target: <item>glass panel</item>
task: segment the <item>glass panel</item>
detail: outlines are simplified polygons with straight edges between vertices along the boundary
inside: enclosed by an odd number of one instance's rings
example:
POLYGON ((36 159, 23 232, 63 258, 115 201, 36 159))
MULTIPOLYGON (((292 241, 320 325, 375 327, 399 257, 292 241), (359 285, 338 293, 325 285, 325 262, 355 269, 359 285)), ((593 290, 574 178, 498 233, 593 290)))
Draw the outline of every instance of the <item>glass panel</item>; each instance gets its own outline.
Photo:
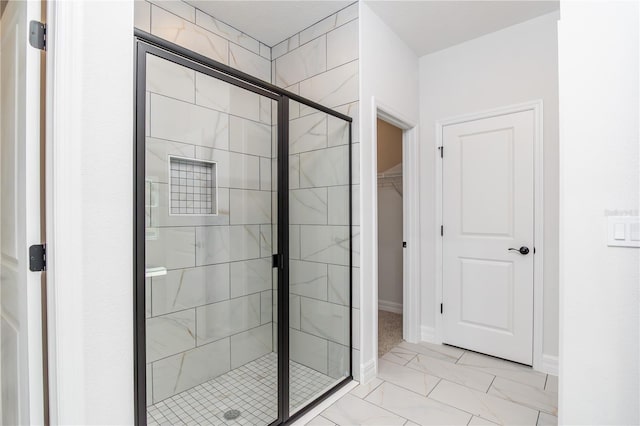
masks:
POLYGON ((276 159, 275 128, 272 111, 278 107, 272 100, 176 63, 148 54, 147 58, 146 99, 146 284, 147 415, 149 423, 167 424, 190 423, 220 423, 268 424, 277 420, 277 360, 273 304, 276 279, 271 266, 275 218, 276 182, 272 173, 276 159))
POLYGON ((306 106, 300 109, 305 115, 290 120, 289 160, 290 272, 289 292, 290 326, 290 412, 294 413, 350 375, 350 245, 349 226, 350 222, 349 199, 349 123, 306 106))

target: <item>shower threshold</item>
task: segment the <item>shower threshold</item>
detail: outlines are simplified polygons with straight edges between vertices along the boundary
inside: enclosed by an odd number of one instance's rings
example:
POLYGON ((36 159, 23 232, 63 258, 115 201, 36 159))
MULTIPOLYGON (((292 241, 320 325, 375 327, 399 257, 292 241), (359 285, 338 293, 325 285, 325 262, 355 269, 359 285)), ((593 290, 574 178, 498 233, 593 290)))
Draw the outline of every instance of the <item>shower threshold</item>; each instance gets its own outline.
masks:
MULTIPOLYGON (((277 354, 272 352, 220 376, 147 407, 147 422, 149 426, 180 425, 268 425, 277 419, 277 354), (239 412, 238 416, 232 419, 225 418, 225 414, 230 417, 229 412, 239 412)), ((340 381, 296 362, 290 360, 290 396, 292 413, 328 390, 340 381)))

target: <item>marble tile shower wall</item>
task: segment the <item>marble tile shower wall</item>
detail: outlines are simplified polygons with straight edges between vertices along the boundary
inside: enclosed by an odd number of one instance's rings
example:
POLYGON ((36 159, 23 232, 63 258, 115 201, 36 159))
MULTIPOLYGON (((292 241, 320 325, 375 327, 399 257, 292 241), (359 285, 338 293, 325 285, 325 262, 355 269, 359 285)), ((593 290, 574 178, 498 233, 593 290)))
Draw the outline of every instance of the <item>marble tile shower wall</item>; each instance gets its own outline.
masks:
MULTIPOLYGON (((155 403, 213 378, 273 351, 271 252, 272 156, 272 105, 271 100, 150 55, 147 62, 146 187, 147 267, 163 266, 168 269, 167 276, 147 278, 147 404, 155 403), (182 216, 169 214, 169 190, 168 155, 216 162, 218 207, 218 216, 182 216)), ((182 2, 154 2, 136 1, 135 19, 136 27, 268 81, 271 79, 270 50, 267 46, 182 2)))
MULTIPOLYGON (((343 121, 296 102, 290 102, 290 237, 290 352, 293 360, 336 378, 343 377, 348 369, 349 320, 348 279, 348 128, 343 121)), ((355 3, 272 47, 272 83, 314 101, 353 117, 353 277, 354 285, 353 332, 354 376, 358 379, 359 365, 359 131, 358 5, 355 3)))

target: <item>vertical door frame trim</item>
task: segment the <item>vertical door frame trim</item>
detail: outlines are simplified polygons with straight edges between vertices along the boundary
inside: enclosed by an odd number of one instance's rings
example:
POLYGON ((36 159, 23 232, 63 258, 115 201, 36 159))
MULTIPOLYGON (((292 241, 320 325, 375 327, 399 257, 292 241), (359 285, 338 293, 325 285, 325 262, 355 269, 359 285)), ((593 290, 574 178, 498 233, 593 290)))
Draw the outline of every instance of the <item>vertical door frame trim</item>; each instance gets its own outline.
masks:
MULTIPOLYGON (((403 336, 406 341, 417 343, 420 339, 420 246, 421 242, 419 236, 420 223, 419 202, 419 130, 418 125, 393 108, 372 97, 372 137, 371 162, 374 166, 370 177, 371 181, 370 194, 374 208, 372 212, 373 216, 372 227, 368 230, 372 236, 373 243, 371 249, 373 262, 371 266, 372 270, 372 308, 370 337, 373 343, 373 350, 375 370, 377 375, 378 333, 378 226, 377 203, 378 197, 377 190, 377 119, 379 118, 403 130, 403 237, 407 244, 407 248, 403 252, 403 336)), ((371 377, 371 368, 361 372, 362 381, 367 382, 371 377)), ((366 330, 362 330, 361 334, 364 338, 366 330)), ((360 293, 364 293, 368 289, 364 288, 360 293)), ((366 320, 360 324, 367 324, 366 320)))
POLYGON ((436 121, 435 126, 436 146, 432 149, 436 150, 435 161, 436 201, 435 206, 436 227, 435 250, 436 256, 435 279, 436 284, 434 304, 435 322, 435 343, 441 344, 443 340, 443 323, 439 304, 443 302, 443 238, 438 236, 440 226, 443 222, 443 170, 441 158, 437 150, 443 143, 443 130, 446 126, 520 112, 533 111, 534 115, 534 234, 533 248, 535 247, 534 261, 533 330, 533 369, 540 371, 544 371, 543 356, 543 320, 544 316, 543 305, 544 298, 543 293, 544 278, 543 274, 544 238, 544 193, 543 140, 543 101, 540 99, 531 101, 468 114, 460 115, 436 121))

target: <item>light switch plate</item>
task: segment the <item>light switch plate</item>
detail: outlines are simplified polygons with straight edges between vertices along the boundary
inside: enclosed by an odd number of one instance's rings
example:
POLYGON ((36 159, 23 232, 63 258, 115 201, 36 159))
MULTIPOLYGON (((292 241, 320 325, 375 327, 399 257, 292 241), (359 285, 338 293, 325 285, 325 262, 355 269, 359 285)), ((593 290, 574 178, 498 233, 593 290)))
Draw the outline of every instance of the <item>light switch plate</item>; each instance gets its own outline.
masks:
POLYGON ((636 216, 608 216, 608 246, 617 247, 640 247, 640 217, 636 216))

